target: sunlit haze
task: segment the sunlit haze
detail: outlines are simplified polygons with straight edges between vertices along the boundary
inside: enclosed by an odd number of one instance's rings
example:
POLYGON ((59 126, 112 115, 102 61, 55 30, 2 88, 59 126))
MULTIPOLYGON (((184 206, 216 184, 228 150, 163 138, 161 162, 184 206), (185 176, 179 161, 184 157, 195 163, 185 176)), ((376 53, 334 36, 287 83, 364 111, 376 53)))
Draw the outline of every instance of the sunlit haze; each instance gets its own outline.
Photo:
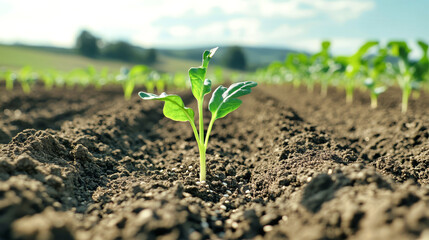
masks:
POLYGON ((145 47, 166 47, 170 48, 240 44, 248 46, 281 47, 293 48, 313 52, 319 49, 320 41, 324 39, 331 39, 333 52, 348 54, 354 52, 360 44, 366 40, 374 39, 384 41, 395 39, 407 40, 413 48, 416 39, 429 40, 429 30, 426 26, 429 19, 427 12, 429 1, 419 0, 406 1, 402 0, 292 0, 288 1, 274 0, 265 1, 259 0, 176 1, 168 0, 146 1, 131 0, 113 1, 88 1, 84 0, 68 1, 42 0, 38 1, 16 0, 0 0, 0 27, 2 31, 0 43, 19 43, 68 47, 73 47, 77 34, 85 28, 97 36, 107 40, 127 40, 133 44, 145 47))

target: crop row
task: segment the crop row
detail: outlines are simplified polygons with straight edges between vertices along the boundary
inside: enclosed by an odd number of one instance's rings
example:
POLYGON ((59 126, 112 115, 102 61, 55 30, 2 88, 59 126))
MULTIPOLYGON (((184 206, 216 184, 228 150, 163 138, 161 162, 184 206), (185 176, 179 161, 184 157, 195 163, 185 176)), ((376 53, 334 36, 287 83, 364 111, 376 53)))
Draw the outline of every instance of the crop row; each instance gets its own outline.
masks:
POLYGON ((353 100, 353 93, 356 88, 367 90, 371 99, 371 107, 376 109, 378 96, 388 88, 395 85, 399 86, 402 91, 402 112, 406 113, 408 106, 408 100, 412 92, 417 98, 422 89, 429 90, 429 69, 428 44, 422 41, 417 42, 421 52, 421 58, 417 60, 412 60, 409 56, 412 50, 404 41, 392 41, 383 46, 378 41, 371 41, 367 42, 358 49, 357 52, 350 56, 341 56, 335 57, 330 54, 330 48, 331 44, 328 40, 321 43, 321 51, 313 55, 309 55, 302 53, 292 53, 287 56, 285 62, 274 62, 265 68, 259 69, 254 73, 246 76, 251 80, 261 83, 275 84, 290 83, 297 87, 302 84, 306 85, 309 92, 313 92, 314 84, 319 84, 323 96, 327 95, 329 86, 334 86, 345 90, 346 94, 346 102, 351 103, 353 100))
MULTIPOLYGON (((134 91, 135 87, 144 87, 149 92, 154 92, 155 90, 160 93, 169 88, 180 90, 187 89, 190 85, 187 75, 183 72, 171 73, 161 73, 145 65, 136 65, 129 69, 125 67, 115 71, 105 68, 98 71, 92 66, 86 68, 73 70, 69 72, 61 72, 53 69, 40 71, 35 70, 30 66, 26 66, 16 71, 5 69, 0 69, 0 82, 4 82, 6 90, 11 91, 19 85, 25 93, 30 93, 33 87, 36 83, 41 82, 48 91, 55 87, 62 87, 73 88, 76 86, 80 87, 95 86, 96 89, 100 89, 104 86, 111 85, 121 85, 123 89, 125 99, 129 99, 134 91)), ((222 69, 216 68, 214 72, 210 78, 217 84, 221 84, 222 74, 222 69)))
MULTIPOLYGON (((254 72, 240 75, 234 73, 227 77, 232 82, 247 80, 268 84, 281 84, 290 83, 296 87, 305 84, 309 92, 313 92, 316 84, 320 85, 321 93, 325 97, 328 93, 328 87, 333 86, 344 90, 346 94, 346 102, 351 103, 353 99, 353 94, 356 88, 367 91, 371 100, 371 107, 376 109, 378 96, 392 86, 399 86, 402 91, 402 112, 406 112, 408 107, 408 99, 412 95, 417 98, 422 90, 429 90, 429 69, 428 44, 422 41, 417 42, 421 52, 421 59, 414 60, 410 58, 411 48, 404 41, 392 41, 384 45, 376 41, 370 41, 362 45, 352 56, 333 56, 330 52, 331 43, 323 40, 320 52, 313 55, 302 53, 289 53, 284 62, 274 62, 264 68, 259 69, 254 72)), ((134 91, 135 87, 144 87, 147 92, 164 92, 166 88, 181 90, 190 87, 189 77, 183 72, 173 73, 160 73, 145 65, 136 65, 130 69, 124 68, 113 71, 107 68, 98 71, 92 66, 82 69, 78 69, 68 72, 61 72, 56 70, 36 71, 28 66, 24 67, 17 71, 0 69, 0 81, 4 81, 7 90, 12 90, 18 82, 24 92, 29 93, 36 82, 42 82, 47 90, 51 89, 55 86, 72 88, 76 86, 84 87, 92 85, 99 89, 106 85, 121 85, 126 99, 130 98, 134 91)), ((216 85, 222 84, 225 78, 221 68, 217 66, 208 78, 216 85)))

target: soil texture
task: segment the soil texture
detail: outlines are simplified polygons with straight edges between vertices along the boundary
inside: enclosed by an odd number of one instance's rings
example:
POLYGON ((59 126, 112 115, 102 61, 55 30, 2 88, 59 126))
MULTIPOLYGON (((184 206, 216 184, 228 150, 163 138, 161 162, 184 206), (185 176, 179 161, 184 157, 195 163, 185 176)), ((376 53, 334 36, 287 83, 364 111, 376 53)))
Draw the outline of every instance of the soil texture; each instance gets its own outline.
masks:
MULTIPOLYGON (((386 239, 429 239, 429 94, 423 94, 417 99, 411 99, 408 114, 400 114, 401 91, 392 88, 380 96, 378 109, 370 109, 368 94, 356 90, 354 104, 346 104, 344 93, 330 88, 328 97, 287 86, 256 86, 251 94, 243 97, 243 103, 238 110, 219 120, 214 124, 207 154, 207 182, 198 182, 199 166, 198 148, 189 124, 166 119, 162 113, 162 102, 141 101, 136 94, 130 101, 123 100, 122 89, 108 87, 100 90, 91 89, 55 89, 48 92, 37 86, 29 96, 19 91, 9 92, 1 88, 0 109, 0 239, 104 239, 386 239)), ((186 105, 195 108, 196 104, 190 92, 180 93, 186 105)), ((206 124, 209 120, 210 112, 205 112, 206 124)))

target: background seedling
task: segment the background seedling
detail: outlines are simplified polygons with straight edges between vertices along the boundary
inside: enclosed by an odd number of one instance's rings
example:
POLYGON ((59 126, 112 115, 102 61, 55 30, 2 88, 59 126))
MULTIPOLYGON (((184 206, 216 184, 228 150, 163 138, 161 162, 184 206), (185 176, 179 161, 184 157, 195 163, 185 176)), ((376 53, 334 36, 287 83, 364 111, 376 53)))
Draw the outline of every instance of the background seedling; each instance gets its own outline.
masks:
POLYGON ((363 66, 368 77, 364 82, 365 87, 366 86, 370 93, 371 104, 371 108, 377 108, 378 104, 378 96, 382 93, 387 89, 386 85, 382 80, 381 82, 381 77, 382 73, 386 71, 386 62, 385 60, 387 56, 387 49, 383 48, 379 48, 378 54, 365 62, 363 66))
POLYGON ((360 47, 360 48, 354 55, 347 57, 340 57, 336 60, 344 64, 345 64, 345 75, 344 82, 346 93, 346 103, 352 103, 353 101, 354 90, 356 85, 356 78, 357 74, 361 71, 362 65, 362 59, 364 55, 368 52, 368 50, 374 46, 378 45, 378 42, 374 41, 369 41, 360 47))

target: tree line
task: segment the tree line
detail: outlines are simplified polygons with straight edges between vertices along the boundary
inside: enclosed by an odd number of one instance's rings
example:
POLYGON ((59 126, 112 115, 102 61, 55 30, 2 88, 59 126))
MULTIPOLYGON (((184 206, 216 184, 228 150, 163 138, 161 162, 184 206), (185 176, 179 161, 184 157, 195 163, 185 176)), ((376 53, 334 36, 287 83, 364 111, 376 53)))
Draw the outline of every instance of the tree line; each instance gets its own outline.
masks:
POLYGON ((157 58, 157 53, 156 49, 152 48, 146 49, 142 49, 132 45, 126 41, 122 41, 106 42, 86 30, 80 32, 77 38, 75 47, 78 53, 84 56, 92 58, 106 58, 120 60, 128 62, 135 62, 147 64, 151 64, 156 62, 157 58))
MULTIPOLYGON (((145 49, 134 46, 125 41, 106 42, 86 30, 81 31, 76 40, 76 45, 75 47, 78 53, 84 56, 92 58, 104 58, 120 60, 128 62, 134 62, 146 64, 151 64, 156 62, 158 53, 154 48, 145 49)), ((246 57, 242 48, 238 46, 233 46, 227 48, 221 64, 229 68, 239 70, 247 70, 247 64, 246 57)))

